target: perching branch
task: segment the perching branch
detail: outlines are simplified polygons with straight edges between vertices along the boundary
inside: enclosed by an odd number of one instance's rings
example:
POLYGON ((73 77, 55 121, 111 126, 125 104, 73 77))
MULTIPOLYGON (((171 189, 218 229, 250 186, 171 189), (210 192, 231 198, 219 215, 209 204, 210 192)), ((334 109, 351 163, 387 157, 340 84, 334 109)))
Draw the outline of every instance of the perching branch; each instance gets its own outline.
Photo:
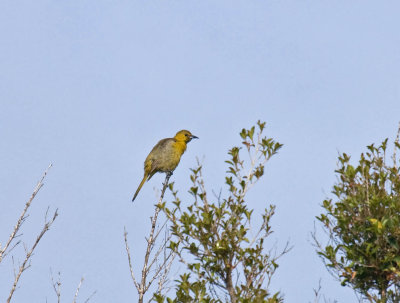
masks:
POLYGON ((158 292, 161 292, 165 284, 173 260, 175 256, 175 252, 171 250, 172 251, 167 252, 167 245, 171 236, 167 235, 163 240, 163 244, 154 252, 155 243, 160 233, 166 226, 166 222, 156 231, 157 220, 160 209, 159 206, 162 202, 170 178, 172 174, 168 173, 166 176, 161 193, 158 204, 156 205, 154 215, 150 217, 151 223, 151 230, 148 238, 146 238, 147 246, 142 269, 141 279, 139 283, 135 277, 132 265, 132 260, 128 243, 126 227, 124 230, 124 236, 125 244, 131 276, 134 285, 137 290, 139 297, 138 303, 143 303, 145 293, 148 291, 153 282, 157 279, 159 279, 158 286, 158 292), (158 265, 150 277, 149 275, 154 264, 158 265), (161 256, 163 252, 163 258, 161 263, 159 265, 159 260, 161 256), (152 260, 150 258, 153 252, 152 260))

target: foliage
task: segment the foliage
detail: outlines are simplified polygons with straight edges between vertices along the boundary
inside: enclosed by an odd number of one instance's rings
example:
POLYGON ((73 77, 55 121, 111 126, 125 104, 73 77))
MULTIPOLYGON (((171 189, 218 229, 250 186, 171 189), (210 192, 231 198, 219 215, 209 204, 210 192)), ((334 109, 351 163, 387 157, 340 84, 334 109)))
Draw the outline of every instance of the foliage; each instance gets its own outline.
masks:
POLYGON ((322 223, 330 239, 328 245, 323 245, 314 237, 318 253, 332 273, 339 278, 343 286, 347 285, 352 287, 360 294, 362 298, 371 302, 399 302, 400 298, 399 288, 400 284, 400 178, 399 169, 396 162, 396 152, 400 147, 397 139, 394 145, 393 164, 389 165, 386 157, 388 138, 378 146, 373 145, 367 146, 367 152, 362 154, 356 166, 350 165, 350 156, 344 153, 339 156, 339 166, 336 172, 338 176, 338 183, 332 188, 336 200, 328 199, 323 202, 324 213, 316 218, 322 223))
POLYGON ((185 209, 171 183, 169 187, 174 197, 174 209, 167 208, 165 203, 160 206, 171 221, 171 230, 175 238, 170 244, 170 249, 180 252, 181 261, 186 264, 188 272, 184 274, 177 280, 175 298, 167 298, 161 294, 155 294, 154 299, 158 302, 223 302, 281 302, 282 298, 279 293, 271 294, 268 289, 271 278, 278 266, 277 259, 288 251, 288 245, 279 254, 274 251, 266 251, 265 240, 272 233, 270 223, 275 210, 275 206, 268 206, 262 215, 262 223, 258 230, 251 230, 253 210, 249 208, 245 200, 247 192, 263 175, 266 162, 283 146, 271 138, 261 136, 266 124, 259 121, 257 125, 259 134, 255 135, 255 126, 247 130, 243 129, 240 134, 244 148, 234 147, 229 150, 228 170, 225 180, 228 194, 225 198, 221 198, 221 193, 210 199, 207 193, 202 175, 202 167, 199 163, 197 168, 192 169, 191 179, 192 185, 189 192, 195 200, 185 209), (247 150, 250 160, 249 164, 240 158, 243 150, 247 150), (255 232, 254 238, 250 236, 255 232))

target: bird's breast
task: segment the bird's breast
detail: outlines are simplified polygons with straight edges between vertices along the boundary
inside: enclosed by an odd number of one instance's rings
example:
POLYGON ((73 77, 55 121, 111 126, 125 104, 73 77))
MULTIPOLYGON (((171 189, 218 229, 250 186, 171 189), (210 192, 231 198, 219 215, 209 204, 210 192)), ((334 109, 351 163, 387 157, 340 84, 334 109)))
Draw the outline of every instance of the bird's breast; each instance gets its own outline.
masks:
POLYGON ((179 158, 186 150, 186 144, 185 142, 177 141, 175 143, 174 141, 173 147, 174 151, 179 155, 179 158))

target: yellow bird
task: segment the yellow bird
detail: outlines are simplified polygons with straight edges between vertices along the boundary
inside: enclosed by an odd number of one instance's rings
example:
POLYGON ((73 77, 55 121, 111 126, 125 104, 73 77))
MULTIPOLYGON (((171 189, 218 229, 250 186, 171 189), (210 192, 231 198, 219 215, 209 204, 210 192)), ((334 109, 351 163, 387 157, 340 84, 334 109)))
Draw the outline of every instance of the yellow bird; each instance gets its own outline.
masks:
POLYGON ((166 138, 159 141, 153 148, 147 157, 144 163, 144 176, 133 197, 132 202, 134 201, 146 180, 150 180, 153 175, 158 172, 164 172, 171 175, 179 163, 182 155, 185 152, 188 141, 189 142, 193 139, 198 137, 191 134, 191 132, 187 130, 181 130, 172 138, 166 138))

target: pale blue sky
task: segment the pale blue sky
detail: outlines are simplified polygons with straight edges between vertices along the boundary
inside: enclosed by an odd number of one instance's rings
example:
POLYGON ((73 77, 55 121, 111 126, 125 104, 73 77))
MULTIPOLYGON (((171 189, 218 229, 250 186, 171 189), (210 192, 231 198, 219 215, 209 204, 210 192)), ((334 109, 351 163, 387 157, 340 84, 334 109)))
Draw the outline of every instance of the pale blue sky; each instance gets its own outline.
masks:
MULTIPOLYGON (((249 193, 249 206, 261 211, 267 203, 277 204, 276 215, 273 220, 274 238, 282 246, 288 239, 295 247, 280 263, 272 288, 283 292, 288 303, 313 301, 313 291, 322 277, 322 291, 327 297, 344 303, 356 301, 352 291, 342 287, 329 275, 310 244, 310 232, 323 199, 328 196, 335 179, 334 172, 338 150, 357 157, 366 145, 394 135, 400 118, 400 3, 396 1, 86 1, 7 1, 0 3, 0 241, 4 241, 38 179, 50 162, 54 165, 34 205, 23 234, 28 238, 38 232, 46 207, 59 208, 59 217, 36 251, 31 268, 23 276, 14 302, 54 302, 48 268, 62 272, 64 302, 70 301, 81 276, 86 278, 81 291, 82 300, 94 290, 98 292, 91 302, 135 302, 136 292, 131 283, 123 241, 123 226, 128 227, 132 248, 142 262, 144 240, 155 201, 154 188, 159 188, 164 176, 158 175, 145 185, 134 204, 129 202, 142 176, 143 159, 159 139, 172 136, 182 128, 189 129, 201 139, 191 143, 172 179, 184 198, 189 183, 188 176, 197 156, 204 157, 204 172, 209 190, 223 187, 227 148, 240 143, 239 129, 253 125, 258 119, 267 121, 267 133, 285 145, 266 168, 266 177, 249 193)), ((13 281, 10 262, 0 265, 0 300, 4 300, 13 281)))

